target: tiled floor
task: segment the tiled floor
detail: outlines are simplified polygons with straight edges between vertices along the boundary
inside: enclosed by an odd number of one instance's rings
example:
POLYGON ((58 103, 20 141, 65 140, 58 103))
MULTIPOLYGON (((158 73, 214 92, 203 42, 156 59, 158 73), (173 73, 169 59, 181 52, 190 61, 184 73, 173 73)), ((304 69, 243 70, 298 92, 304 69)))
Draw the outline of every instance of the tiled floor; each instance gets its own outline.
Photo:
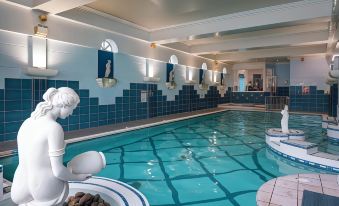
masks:
POLYGON ((261 186, 258 191, 256 198, 258 206, 302 206, 303 191, 306 190, 329 195, 339 197, 339 186, 337 183, 337 175, 321 174, 295 174, 276 178, 272 179, 261 186))

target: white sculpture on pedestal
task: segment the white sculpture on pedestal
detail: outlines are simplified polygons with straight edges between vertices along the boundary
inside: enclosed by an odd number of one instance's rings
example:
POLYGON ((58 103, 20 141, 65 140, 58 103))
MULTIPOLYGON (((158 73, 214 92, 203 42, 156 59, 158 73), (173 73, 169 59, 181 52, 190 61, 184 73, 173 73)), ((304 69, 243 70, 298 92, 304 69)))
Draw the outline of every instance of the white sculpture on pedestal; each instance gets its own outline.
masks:
POLYGON ((282 116, 281 123, 281 127, 282 133, 289 133, 288 124, 289 115, 288 112, 288 105, 285 105, 284 110, 281 111, 282 116))
POLYGON ((111 60, 107 60, 105 74, 105 78, 109 78, 109 76, 111 72, 111 60))
MULTIPOLYGON (((64 119, 71 115, 79 102, 79 97, 72 89, 65 87, 57 89, 53 88, 49 88, 43 96, 44 102, 40 102, 32 113, 30 118, 26 119, 20 128, 17 139, 18 147, 19 163, 14 176, 11 193, 11 197, 14 202, 22 206, 62 206, 68 195, 69 190, 68 181, 82 181, 87 179, 93 174, 75 174, 68 168, 63 165, 63 156, 65 152, 65 148, 64 133, 62 128, 56 121, 57 117, 64 119)), ((102 163, 106 164, 101 152, 102 163)), ((87 163, 91 166, 91 161, 87 163)))

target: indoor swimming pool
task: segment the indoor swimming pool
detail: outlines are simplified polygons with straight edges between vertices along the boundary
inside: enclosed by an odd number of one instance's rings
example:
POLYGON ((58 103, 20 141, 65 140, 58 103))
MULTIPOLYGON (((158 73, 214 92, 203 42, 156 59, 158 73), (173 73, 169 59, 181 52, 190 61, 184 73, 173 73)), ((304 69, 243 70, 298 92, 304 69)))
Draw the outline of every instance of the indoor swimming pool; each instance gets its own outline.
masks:
MULTIPOLYGON (((193 205, 198 206, 226 206, 231 205, 256 206, 256 193, 259 187, 267 181, 278 176, 297 173, 326 172, 286 160, 277 156, 267 149, 265 143, 265 128, 280 127, 281 113, 248 112, 242 111, 228 111, 220 113, 133 131, 68 145, 65 157, 65 163, 76 155, 89 150, 103 151, 107 160, 107 167, 97 175, 115 179, 125 182, 141 191, 149 200, 150 205, 155 206, 193 205)), ((307 141, 318 143, 320 150, 339 155, 339 147, 328 143, 324 139, 325 135, 321 127, 321 115, 302 115, 290 114, 289 128, 305 130, 307 141)), ((18 162, 17 156, 0 159, 0 164, 4 164, 4 177, 11 180, 18 162)))

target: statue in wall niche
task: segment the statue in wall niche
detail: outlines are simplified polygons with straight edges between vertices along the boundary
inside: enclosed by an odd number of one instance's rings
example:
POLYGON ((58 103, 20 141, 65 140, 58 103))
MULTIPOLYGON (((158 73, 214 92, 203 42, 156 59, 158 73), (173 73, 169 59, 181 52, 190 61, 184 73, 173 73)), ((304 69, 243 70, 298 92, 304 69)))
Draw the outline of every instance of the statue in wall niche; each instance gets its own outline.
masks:
POLYGON ((284 110, 281 111, 282 116, 281 123, 281 127, 282 133, 289 133, 288 124, 289 115, 288 112, 288 105, 285 105, 284 110))
POLYGON ((74 90, 66 87, 58 88, 49 88, 42 97, 44 101, 39 103, 29 118, 24 121, 19 130, 17 138, 19 160, 19 164, 15 172, 12 186, 11 195, 13 202, 22 206, 62 206, 69 193, 69 188, 68 181, 82 181, 90 178, 93 173, 101 170, 106 164, 105 159, 102 153, 92 151, 83 153, 77 156, 70 161, 66 168, 63 164, 63 157, 66 145, 64 139, 64 132, 61 126, 56 121, 57 118, 65 119, 70 115, 80 102, 79 97, 74 90), (85 165, 84 160, 87 161, 85 165), (93 168, 96 168, 94 172, 93 168))
POLYGON ((172 69, 169 73, 169 82, 174 82, 175 74, 174 69, 172 69))
POLYGON ((206 71, 203 71, 202 77, 201 84, 205 84, 205 77, 206 71))
POLYGON ((107 60, 105 74, 105 78, 109 78, 109 76, 111 72, 111 60, 107 60))

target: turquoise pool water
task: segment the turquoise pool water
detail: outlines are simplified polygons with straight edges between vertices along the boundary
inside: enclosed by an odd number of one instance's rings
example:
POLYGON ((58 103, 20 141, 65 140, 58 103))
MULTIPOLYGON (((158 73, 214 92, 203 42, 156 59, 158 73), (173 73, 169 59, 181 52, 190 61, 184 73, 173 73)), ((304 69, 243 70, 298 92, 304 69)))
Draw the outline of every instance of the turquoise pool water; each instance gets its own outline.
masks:
MULTIPOLYGON (((123 181, 140 190, 148 199, 152 206, 190 205, 199 206, 221 206, 236 205, 247 206, 256 205, 255 196, 258 189, 263 183, 275 177, 295 173, 326 172, 281 159, 270 152, 265 145, 265 128, 280 127, 280 113, 247 112, 237 111, 229 111, 216 114, 125 133, 68 145, 65 158, 65 162, 69 161, 74 155, 90 150, 103 151, 107 159, 107 167, 98 175, 123 181)), ((321 117, 313 115, 290 115, 290 128, 303 129, 309 141, 319 143, 321 150, 338 154, 339 150, 337 146, 328 145, 324 139, 325 135, 321 128, 321 117)), ((4 164, 5 178, 11 180, 19 159, 15 156, 7 158, 0 159, 0 164, 4 164)))

